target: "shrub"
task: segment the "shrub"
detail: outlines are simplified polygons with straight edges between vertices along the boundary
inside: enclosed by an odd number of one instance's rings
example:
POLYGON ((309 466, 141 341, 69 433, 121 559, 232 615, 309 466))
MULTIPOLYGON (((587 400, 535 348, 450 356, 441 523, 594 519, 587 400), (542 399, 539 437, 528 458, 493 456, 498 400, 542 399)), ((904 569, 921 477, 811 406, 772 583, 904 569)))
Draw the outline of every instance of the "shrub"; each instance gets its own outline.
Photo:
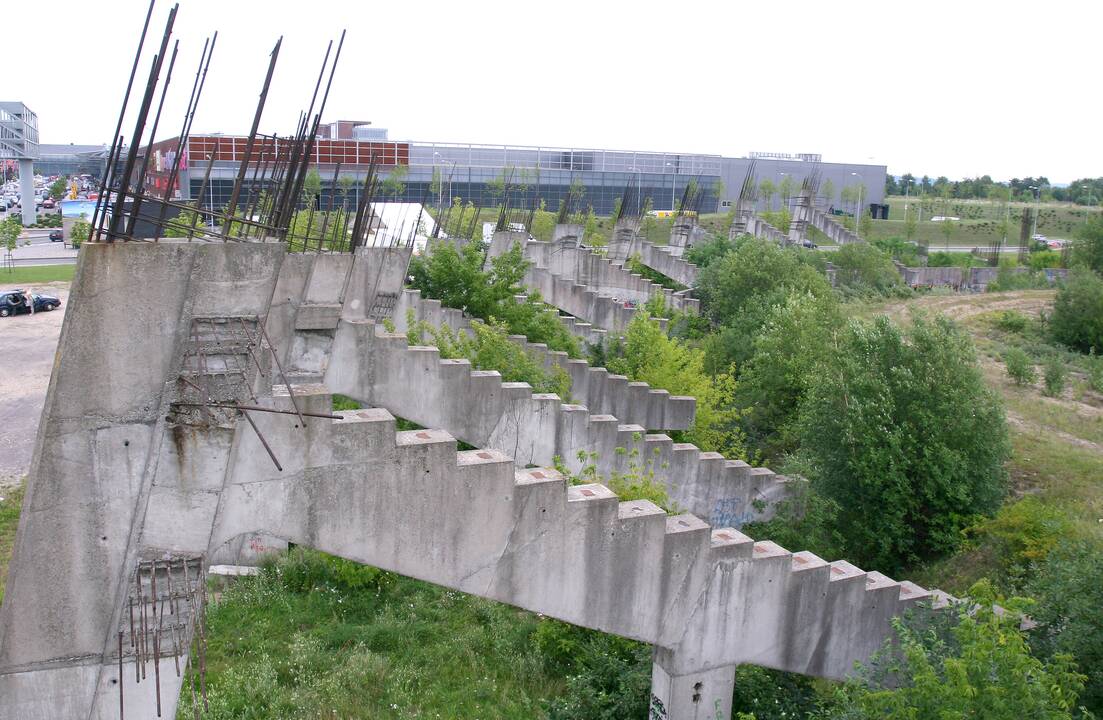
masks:
POLYGON ((1043 560, 1062 538, 1067 537, 1072 530, 1072 525, 1067 515, 1060 510, 1032 496, 1028 496, 1018 501, 1005 505, 995 516, 969 529, 969 533, 978 544, 986 545, 994 552, 998 568, 1001 574, 1012 578, 1020 576, 1031 563, 1043 560))
POLYGON ((866 243, 852 243, 841 246, 832 256, 831 262, 837 266, 836 283, 840 289, 861 294, 886 294, 899 288, 903 282, 900 274, 893 262, 891 257, 874 246, 866 243))
POLYGON ((724 256, 735 248, 734 243, 726 237, 721 235, 714 235, 703 243, 692 246, 685 251, 684 258, 689 262, 701 268, 707 267, 724 256))
POLYGON ((1062 260, 1061 253, 1053 250, 1045 250, 1032 253, 1029 258, 1029 267, 1034 270, 1041 270, 1047 268, 1057 268, 1062 267, 1062 260))
POLYGON ((738 422, 744 432, 748 446, 764 458, 776 458, 796 450, 798 442, 796 423, 797 410, 809 384, 814 366, 824 357, 834 351, 833 336, 844 322, 838 304, 831 296, 793 295, 784 304, 774 307, 761 331, 754 341, 753 354, 743 369, 735 393, 736 406, 742 409, 738 422))
POLYGON ((646 382, 654 388, 667 390, 673 395, 688 395, 697 398, 696 412, 693 426, 681 436, 681 440, 694 443, 702 450, 719 452, 730 458, 741 457, 744 451, 741 439, 734 426, 735 417, 732 401, 734 382, 726 373, 710 376, 704 370, 704 352, 679 340, 670 338, 646 312, 637 312, 626 331, 623 343, 612 349, 606 348, 607 367, 612 372, 625 375, 634 381, 646 382))
POLYGON ((510 334, 523 334, 533 343, 546 343, 551 350, 566 351, 570 357, 580 357, 581 351, 578 341, 547 308, 536 294, 530 294, 526 302, 518 302, 515 296, 522 292, 521 282, 528 266, 519 245, 491 260, 489 269, 484 269, 484 253, 480 243, 470 242, 460 252, 450 243, 438 243, 428 256, 415 257, 410 264, 411 285, 422 291, 423 297, 439 299, 444 306, 459 309, 485 321, 501 320, 510 334))
POLYGON ((984 383, 969 336, 943 315, 930 320, 915 313, 906 334, 885 316, 870 322, 853 321, 838 339, 838 349, 817 366, 800 413, 800 444, 813 470, 814 489, 837 503, 846 556, 890 572, 915 561, 948 553, 960 544, 962 531, 975 515, 992 513, 1004 495, 1009 443, 1002 405, 984 383))
POLYGON ((1022 333, 1028 327, 1028 318, 1022 314, 1014 310, 996 312, 994 323, 997 328, 1006 332, 1022 333))
POLYGON ((1032 649, 1042 658, 1051 659, 1062 653, 1071 654, 1088 679, 1081 700, 1086 708, 1098 716, 1103 714, 1103 603, 1099 602, 1098 592, 1103 585, 1103 546, 1097 541, 1067 541, 1056 547, 1042 560, 1035 564, 1025 591, 1037 601, 1030 613, 1037 626, 1029 634, 1032 649))
POLYGON ((972 589, 970 600, 957 606, 955 615, 947 618, 920 615, 911 620, 893 620, 897 641, 878 652, 862 680, 852 680, 834 692, 831 702, 813 717, 855 720, 914 720, 918 718, 984 718, 988 720, 1017 720, 1021 718, 1070 719, 1083 716, 1075 711, 1078 695, 1084 688, 1085 676, 1078 674, 1069 656, 1057 654, 1045 661, 1033 656, 1018 625, 1019 617, 1013 612, 998 616, 993 608, 998 600, 986 586, 979 584, 972 589))
POLYGON ((833 291, 822 271, 813 264, 822 261, 811 254, 794 248, 784 249, 765 240, 745 237, 736 240, 736 249, 701 271, 697 287, 704 315, 715 323, 725 327, 706 341, 706 367, 711 372, 726 372, 733 362, 740 365, 748 359, 753 349, 753 340, 775 306, 783 304, 790 294, 821 296, 831 295, 833 291))
POLYGON ((1103 393, 1103 358, 1098 355, 1094 346, 1091 350, 1088 362, 1088 378, 1089 386, 1096 392, 1103 393))
POLYGON ((534 393, 556 393, 565 403, 570 401, 571 377, 559 365, 549 370, 524 348, 510 340, 504 324, 497 322, 485 323, 477 321, 472 322, 472 333, 458 332, 447 325, 435 328, 424 322, 412 321, 412 312, 408 315, 407 341, 414 345, 424 344, 428 335, 439 351, 441 358, 450 359, 465 358, 470 361, 473 369, 499 371, 504 382, 525 382, 532 386, 534 393))
POLYGON ((1059 356, 1055 354, 1048 357, 1044 364, 1043 378, 1045 389, 1045 394, 1052 397, 1057 397, 1062 393, 1066 385, 1067 371, 1064 363, 1059 356))
POLYGON ((1099 273, 1103 273, 1103 215, 1095 213, 1093 217, 1083 224, 1078 231, 1078 241, 1073 245, 1071 253, 1073 264, 1089 268, 1099 273))
POLYGON ((1011 348, 1004 353, 1003 358, 1008 375, 1018 386, 1032 385, 1036 379, 1036 373, 1034 365, 1029 356, 1021 348, 1011 348))
POLYGON ((1068 282, 1058 290, 1053 310, 1049 322, 1051 332, 1054 339, 1072 349, 1086 353, 1090 352, 1091 348, 1103 348, 1103 278, 1093 272, 1086 270, 1074 270, 1070 275, 1068 282))

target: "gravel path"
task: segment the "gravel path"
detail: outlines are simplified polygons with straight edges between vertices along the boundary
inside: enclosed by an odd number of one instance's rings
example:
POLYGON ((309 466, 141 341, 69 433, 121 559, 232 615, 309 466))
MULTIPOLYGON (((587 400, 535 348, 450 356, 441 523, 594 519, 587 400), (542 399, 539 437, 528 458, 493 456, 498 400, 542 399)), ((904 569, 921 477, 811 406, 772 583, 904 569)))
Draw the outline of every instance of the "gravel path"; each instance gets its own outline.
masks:
MULTIPOLYGON (((46 394, 61 326, 69 296, 69 283, 51 283, 43 285, 33 285, 22 289, 58 296, 63 305, 56 311, 0 318, 0 352, 6 361, 0 374, 0 487, 19 482, 29 469, 34 447, 34 442, 46 394)), ((0 273, 0 290, 15 289, 9 284, 5 284, 0 273)))

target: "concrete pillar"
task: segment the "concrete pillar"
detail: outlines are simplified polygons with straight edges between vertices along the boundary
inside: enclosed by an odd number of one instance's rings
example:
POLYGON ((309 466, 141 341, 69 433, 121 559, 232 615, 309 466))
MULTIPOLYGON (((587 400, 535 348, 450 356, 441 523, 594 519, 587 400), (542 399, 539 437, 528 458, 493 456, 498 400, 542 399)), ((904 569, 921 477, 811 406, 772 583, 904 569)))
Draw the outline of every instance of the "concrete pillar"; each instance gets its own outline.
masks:
POLYGON ((732 665, 698 672, 682 672, 676 669, 673 653, 663 648, 656 647, 653 653, 653 662, 651 692, 648 720, 730 720, 736 666, 732 665))
POLYGON ((36 223, 36 216, 34 186, 33 163, 31 159, 19 159, 20 192, 22 207, 22 220, 24 227, 36 223))

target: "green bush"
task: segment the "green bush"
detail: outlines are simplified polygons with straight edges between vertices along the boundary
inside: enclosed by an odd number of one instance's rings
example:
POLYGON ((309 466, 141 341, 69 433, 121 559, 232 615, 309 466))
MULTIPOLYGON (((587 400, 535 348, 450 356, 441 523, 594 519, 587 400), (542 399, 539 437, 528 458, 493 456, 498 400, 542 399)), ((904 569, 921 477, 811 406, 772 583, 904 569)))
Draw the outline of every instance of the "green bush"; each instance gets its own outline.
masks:
POLYGON ((783 248, 764 240, 743 236, 736 241, 736 249, 710 265, 700 273, 697 289, 704 316, 723 328, 705 341, 706 367, 712 373, 727 372, 732 362, 740 366, 748 360, 753 350, 753 341, 775 306, 784 304, 788 296, 794 294, 821 297, 834 293, 817 262, 822 264, 822 259, 797 248, 783 248))
POLYGON ((689 248, 685 251, 684 259, 700 268, 705 268, 735 249, 734 243, 726 237, 721 235, 714 235, 704 242, 689 248))
POLYGON ((459 252, 451 243, 439 243, 428 256, 415 257, 410 264, 411 284, 427 298, 439 299, 444 306, 459 309, 486 322, 497 320, 504 324, 510 334, 524 335, 533 343, 546 343, 551 350, 566 351, 571 358, 581 357, 581 349, 578 341, 543 303, 537 294, 530 294, 526 302, 518 302, 515 296, 522 292, 522 282, 528 265, 518 245, 502 255, 491 260, 489 269, 483 269, 485 255, 480 243, 470 242, 459 252))
POLYGON ((1004 353, 1003 358, 1008 375, 1016 384, 1021 386, 1032 385, 1036 379, 1036 373, 1034 365, 1029 356, 1021 348, 1011 348, 1004 353))
POLYGON ((1024 590, 1037 601, 1030 611, 1031 618, 1038 624, 1029 634, 1031 646, 1039 657, 1053 659, 1063 653, 1071 655, 1087 678, 1086 687, 1080 698, 1086 708, 1098 716, 1103 716, 1103 603, 1099 603, 1099 591, 1103 586, 1103 545, 1096 541, 1065 541, 1050 552, 1032 568, 1031 577, 1024 590))
POLYGON ((986 587, 978 584, 967 602, 939 617, 917 616, 909 621, 894 620, 897 642, 889 644, 873 659, 863 679, 850 681, 836 689, 830 699, 813 717, 823 720, 890 720, 950 719, 1019 720, 1025 719, 1066 720, 1085 716, 1076 710, 1078 695, 1084 689, 1085 676, 1077 673, 1069 655, 1056 654, 1045 660, 1034 657, 1018 624, 1020 619, 1013 611, 1000 616, 993 610, 997 600, 1007 606, 986 587))
POLYGON ((754 341, 753 354, 744 366, 735 390, 736 407, 741 408, 738 423, 745 435, 748 448, 754 451, 757 459, 766 460, 775 459, 796 451, 798 445, 797 410, 811 380, 813 367, 833 351, 833 338, 843 324, 842 311, 832 296, 817 297, 809 295, 792 295, 784 303, 773 308, 764 326, 754 341))
POLYGON ((1006 332, 1021 333, 1026 330, 1029 320, 1025 315, 1014 310, 996 312, 994 319, 994 323, 997 328, 1006 332))
POLYGON ((890 573, 912 562, 950 553, 960 545, 963 530, 975 516, 995 512, 1005 492, 1006 471, 1003 465, 1010 451, 1003 409, 996 395, 985 385, 969 336, 943 315, 930 319, 915 313, 905 333, 885 316, 870 322, 853 321, 837 340, 838 349, 818 365, 801 408, 800 441, 814 474, 811 480, 816 491, 835 501, 839 508, 838 524, 847 558, 890 573))
POLYGON ((1088 380, 1090 388, 1098 393, 1103 393, 1103 358, 1098 355, 1094 346, 1091 350, 1088 362, 1088 380))
POLYGON ((1061 358, 1055 354, 1047 358, 1044 364, 1043 379, 1046 395, 1053 397, 1059 396, 1065 388, 1067 376, 1067 369, 1061 358))
POLYGON ((427 323, 414 321, 412 309, 407 316, 407 339, 411 345, 425 345, 430 337, 444 359, 468 359, 475 370, 495 370, 500 373, 504 382, 525 382, 532 386, 534 393, 556 393, 565 403, 570 401, 571 377, 562 367, 556 366, 550 370, 524 348, 510 340, 508 331, 503 323, 493 321, 489 323, 472 321, 472 333, 459 332, 446 325, 436 328, 427 323))
POLYGON ((1092 217, 1079 228, 1077 242, 1072 246, 1071 259, 1072 264, 1091 269, 1098 273, 1103 273, 1103 214, 1094 213, 1092 217))
POLYGON ((837 268, 836 287, 845 293, 851 293, 861 295, 886 295, 894 292, 902 287, 903 281, 890 256, 872 245, 864 243, 851 243, 842 246, 831 256, 831 261, 837 268))
POLYGON ((987 547, 994 555, 996 567, 1000 575, 1010 578, 1018 577, 1032 563, 1043 560, 1058 543, 1072 532, 1072 523, 1066 514, 1052 505, 1029 495, 1021 500, 1005 505, 993 518, 988 519, 969 529, 968 533, 975 545, 987 547))
POLYGON ((1060 252, 1051 250, 1042 251, 1031 253, 1029 259, 1029 267, 1034 270, 1040 270, 1048 268, 1057 268, 1062 267, 1062 257, 1060 252))
POLYGON ((1090 270, 1074 270, 1065 285, 1058 290, 1053 311, 1049 319, 1050 330, 1054 339, 1070 348, 1087 354, 1093 348, 1103 348, 1103 278, 1090 270))
POLYGON ((702 450, 719 452, 730 458, 742 457, 744 450, 740 435, 736 430, 733 402, 734 380, 726 372, 709 376, 705 370, 705 355, 703 351, 679 340, 670 338, 646 312, 637 312, 626 331, 623 343, 606 349, 607 368, 612 372, 624 375, 634 381, 646 382, 653 388, 668 390, 671 395, 686 395, 695 397, 697 401, 693 426, 679 436, 679 441, 692 442, 702 450))

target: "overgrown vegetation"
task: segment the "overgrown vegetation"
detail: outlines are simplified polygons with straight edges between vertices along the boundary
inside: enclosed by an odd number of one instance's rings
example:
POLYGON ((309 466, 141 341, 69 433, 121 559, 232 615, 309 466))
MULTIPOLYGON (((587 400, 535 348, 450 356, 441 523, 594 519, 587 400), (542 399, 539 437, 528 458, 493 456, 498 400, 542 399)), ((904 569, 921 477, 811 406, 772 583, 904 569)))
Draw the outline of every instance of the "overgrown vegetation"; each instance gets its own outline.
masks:
POLYGON ((504 382, 525 382, 531 385, 535 393, 556 393, 565 403, 570 401, 571 377, 559 366, 547 370, 542 363, 522 347, 509 339, 509 334, 504 324, 492 320, 489 324, 473 320, 471 333, 456 330, 446 325, 436 328, 423 321, 415 321, 412 309, 407 318, 407 338, 411 345, 428 345, 428 338, 439 349, 441 358, 452 359, 464 358, 470 361, 474 370, 498 370, 504 382))
MULTIPOLYGON (((958 611, 899 624, 895 641, 856 681, 838 685, 747 666, 738 670, 733 708, 740 718, 1085 718, 1103 711, 1103 624, 1097 590, 1103 583, 1103 545, 1098 520, 1103 501, 1103 424, 1098 330, 1103 294, 1089 254, 1073 253, 1078 268, 1050 311, 1044 301, 1025 307, 1012 300, 1053 294, 918 296, 903 288, 890 258, 905 260, 916 246, 905 241, 849 246, 827 256, 838 268, 836 289, 825 280, 823 255, 743 237, 730 242, 722 233, 686 254, 699 267, 703 318, 673 318, 666 333, 652 318, 665 308, 640 309, 621 340, 593 349, 610 371, 697 399, 697 422, 674 439, 775 468, 795 478, 775 520, 743 528, 747 534, 943 588, 971 598, 958 611), (899 309, 942 299, 954 318, 899 309), (1025 633, 1018 628, 1017 610, 1027 611, 1039 626, 1025 633), (974 302, 992 309, 972 316, 960 310, 974 302), (1012 611, 1004 618, 990 611, 995 601, 1012 611), (1033 604, 1002 598, 1020 593, 1035 599, 1033 604)), ((606 720, 647 716, 650 648, 314 553, 297 550, 227 590, 212 608, 210 663, 213 717, 456 717, 606 720)), ((471 335, 408 321, 411 342, 433 342, 443 354, 565 396, 566 389, 507 335, 520 334, 577 355, 580 348, 538 300, 516 301, 526 266, 518 249, 487 263, 479 241, 458 252, 446 244, 411 267, 415 288, 476 318, 471 335)), ((647 499, 674 512, 666 488, 655 480, 654 459, 628 449, 610 476, 601 476, 591 453, 557 464, 572 482, 605 482, 623 499, 647 499)), ((1016 275, 1003 268, 998 283, 1038 284, 1040 275, 1016 275)), ((963 265, 973 258, 951 254, 944 261, 963 265)), ((542 208, 536 215, 546 226, 552 215, 542 208)))
POLYGON ((410 264, 411 286, 422 291, 423 297, 439 299, 444 306, 459 309, 483 321, 498 321, 512 334, 526 335, 531 342, 546 343, 550 349, 568 352, 569 357, 580 357, 581 349, 577 340, 544 305, 537 294, 531 292, 525 301, 517 301, 516 296, 522 292, 522 282, 527 266, 519 245, 486 263, 485 252, 479 243, 470 242, 459 251, 450 243, 439 243, 428 256, 415 257, 410 264))

